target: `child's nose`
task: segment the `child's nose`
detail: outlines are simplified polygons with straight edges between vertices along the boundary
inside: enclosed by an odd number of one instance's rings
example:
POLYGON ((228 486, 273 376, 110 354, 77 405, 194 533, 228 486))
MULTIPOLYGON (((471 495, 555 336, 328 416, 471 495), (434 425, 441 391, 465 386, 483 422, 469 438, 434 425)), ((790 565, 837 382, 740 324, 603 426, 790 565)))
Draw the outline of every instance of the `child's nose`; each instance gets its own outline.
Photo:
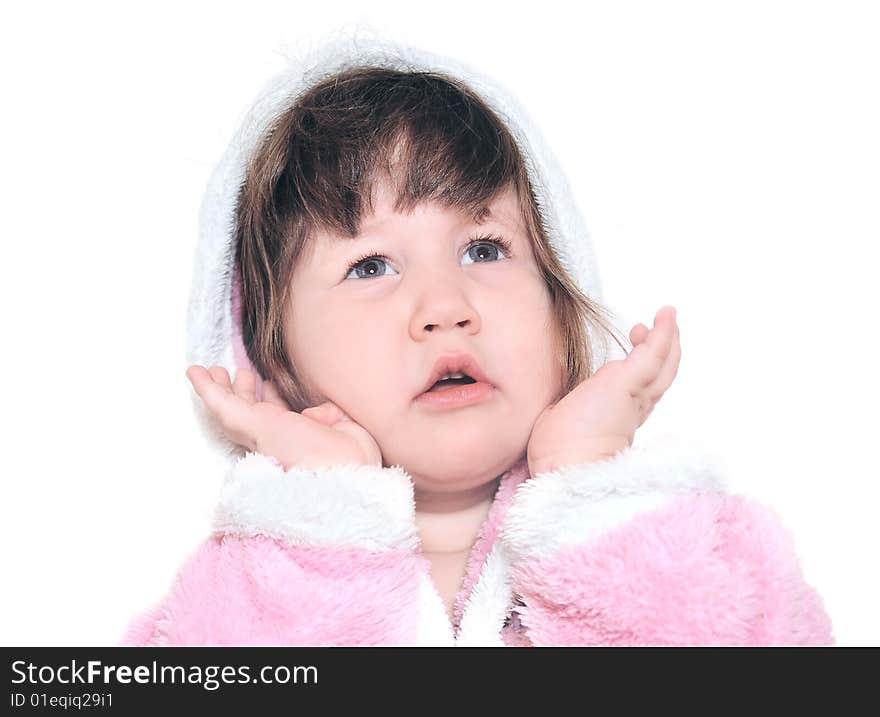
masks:
POLYGON ((433 286, 416 297, 410 320, 410 335, 415 340, 423 340, 426 335, 440 331, 463 331, 470 335, 478 333, 481 327, 481 318, 461 285, 451 282, 445 282, 433 286))
MULTIPOLYGON (((424 328, 427 332, 433 331, 442 326, 439 324, 426 324, 424 328)), ((466 328, 471 324, 471 320, 465 320, 460 322, 456 322, 458 327, 466 328)))

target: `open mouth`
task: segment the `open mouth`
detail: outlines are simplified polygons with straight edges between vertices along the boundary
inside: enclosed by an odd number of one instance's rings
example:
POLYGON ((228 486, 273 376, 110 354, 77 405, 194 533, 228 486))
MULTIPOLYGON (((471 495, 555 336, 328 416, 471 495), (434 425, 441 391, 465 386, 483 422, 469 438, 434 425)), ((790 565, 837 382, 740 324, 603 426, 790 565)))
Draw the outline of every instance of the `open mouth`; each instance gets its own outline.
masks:
POLYGON ((427 392, 434 392, 446 390, 458 386, 476 383, 476 380, 466 374, 460 378, 448 378, 437 381, 427 392))

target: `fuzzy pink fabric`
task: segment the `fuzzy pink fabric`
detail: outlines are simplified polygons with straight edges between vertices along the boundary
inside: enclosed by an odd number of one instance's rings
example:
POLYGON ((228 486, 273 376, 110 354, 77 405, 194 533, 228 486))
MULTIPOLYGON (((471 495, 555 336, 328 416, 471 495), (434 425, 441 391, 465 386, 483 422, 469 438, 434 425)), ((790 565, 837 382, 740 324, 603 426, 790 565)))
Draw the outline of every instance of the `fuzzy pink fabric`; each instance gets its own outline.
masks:
MULTIPOLYGON (((643 513, 589 543, 570 546, 549 557, 522 560, 511 566, 514 591, 519 601, 502 631, 502 641, 508 646, 835 645, 830 621, 819 594, 804 581, 792 539, 774 512, 742 497, 709 493, 672 497, 667 507, 643 513)), ((184 565, 164 603, 132 621, 121 645, 304 645, 325 646, 414 645, 419 615, 419 581, 429 569, 428 561, 413 552, 291 546, 271 538, 228 535, 209 538, 184 565)), ((474 548, 456 605, 456 617, 471 592, 517 485, 527 477, 520 467, 505 475, 474 548)))
POLYGON ((530 647, 534 646, 528 636, 526 628, 521 624, 519 616, 516 612, 512 612, 508 623, 502 628, 501 637, 506 647, 530 647))
POLYGON ((131 646, 242 646, 247 645, 360 646, 413 645, 417 630, 418 576, 424 569, 418 557, 397 551, 376 552, 353 548, 290 547, 272 538, 227 536, 208 538, 182 567, 164 604, 132 621, 121 644, 131 646))
POLYGON ((791 538, 774 512, 740 496, 705 494, 674 498, 666 509, 644 513, 592 543, 569 547, 550 558, 525 562, 514 569, 514 588, 523 595, 526 606, 519 611, 532 642, 538 646, 765 646, 834 645, 830 621, 818 593, 804 582, 791 538))
POLYGON ((455 598, 453 609, 453 624, 456 634, 463 615, 464 607, 476 584, 487 559, 498 537, 500 527, 518 486, 529 477, 527 458, 524 456, 501 477, 491 506, 486 518, 481 526, 468 558, 465 575, 460 589, 455 598))

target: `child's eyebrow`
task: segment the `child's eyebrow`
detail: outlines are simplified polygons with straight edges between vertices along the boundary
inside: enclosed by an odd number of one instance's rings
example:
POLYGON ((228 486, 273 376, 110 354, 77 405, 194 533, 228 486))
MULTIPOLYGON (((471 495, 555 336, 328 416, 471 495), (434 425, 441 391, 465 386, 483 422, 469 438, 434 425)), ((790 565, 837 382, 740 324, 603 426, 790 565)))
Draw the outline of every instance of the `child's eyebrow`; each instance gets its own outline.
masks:
POLYGON ((481 206, 476 212, 473 217, 472 220, 474 224, 481 225, 485 223, 489 219, 493 216, 491 210, 488 206, 481 206))
MULTIPOLYGON (((478 208, 472 216, 471 223, 475 225, 482 225, 495 218, 489 206, 484 205, 478 208)), ((331 241, 335 244, 346 242, 353 242, 359 240, 362 236, 369 235, 370 222, 362 222, 361 233, 354 237, 338 235, 331 235, 331 241)))

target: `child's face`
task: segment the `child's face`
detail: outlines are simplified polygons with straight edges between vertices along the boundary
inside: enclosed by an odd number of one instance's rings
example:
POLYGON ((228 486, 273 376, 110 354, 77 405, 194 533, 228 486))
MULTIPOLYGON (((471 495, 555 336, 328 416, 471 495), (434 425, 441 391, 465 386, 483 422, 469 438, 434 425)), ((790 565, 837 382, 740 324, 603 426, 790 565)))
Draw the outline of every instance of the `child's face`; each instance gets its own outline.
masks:
POLYGON ((554 355, 554 326, 548 289, 540 276, 520 214, 516 192, 511 188, 489 205, 491 214, 478 225, 472 218, 433 204, 419 205, 410 216, 393 212, 387 186, 379 183, 373 193, 375 214, 364 216, 360 234, 354 241, 320 233, 294 270, 291 298, 285 317, 288 352, 314 397, 333 401, 375 438, 381 448, 385 465, 402 465, 422 490, 463 490, 487 483, 524 455, 533 424, 543 409, 559 398, 564 374, 554 355), (462 351, 473 356, 496 389, 488 399, 473 405, 440 411, 428 409, 415 400, 428 380, 439 354, 462 351), (465 249, 472 238, 492 234, 511 242, 511 255, 481 243, 465 249), (349 272, 347 267, 361 256, 374 254, 388 259, 367 261, 349 272))

